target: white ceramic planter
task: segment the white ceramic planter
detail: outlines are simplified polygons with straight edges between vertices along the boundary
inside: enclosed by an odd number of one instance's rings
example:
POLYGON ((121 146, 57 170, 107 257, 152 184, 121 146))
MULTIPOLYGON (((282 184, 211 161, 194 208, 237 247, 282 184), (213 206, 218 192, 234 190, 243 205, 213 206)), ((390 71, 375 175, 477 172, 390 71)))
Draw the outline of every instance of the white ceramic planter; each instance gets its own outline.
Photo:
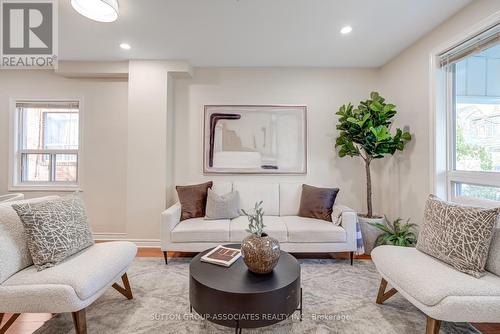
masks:
POLYGON ((377 223, 384 223, 385 219, 384 217, 378 218, 368 218, 358 215, 358 222, 359 220, 362 235, 364 244, 365 254, 370 254, 372 250, 375 246, 375 243, 379 235, 383 234, 379 229, 371 225, 377 223))

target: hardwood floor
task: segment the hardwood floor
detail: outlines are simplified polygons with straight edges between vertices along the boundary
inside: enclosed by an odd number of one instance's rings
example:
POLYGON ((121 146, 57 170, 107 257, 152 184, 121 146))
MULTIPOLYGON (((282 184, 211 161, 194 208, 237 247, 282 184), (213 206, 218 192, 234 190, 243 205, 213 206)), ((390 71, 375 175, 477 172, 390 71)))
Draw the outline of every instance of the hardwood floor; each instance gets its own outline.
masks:
MULTIPOLYGON (((52 314, 34 314, 31 313, 27 314, 22 314, 5 334, 31 334, 43 325, 48 320, 52 317, 52 314)), ((330 258, 349 259, 349 253, 339 253, 337 254, 293 254, 299 258, 330 258)), ((163 252, 158 248, 139 248, 137 255, 137 257, 154 257, 163 258, 163 252)), ((500 334, 500 324, 474 324, 474 326, 484 334, 500 334)), ((194 253, 168 252, 169 257, 192 257, 194 253)), ((371 260, 370 256, 363 255, 361 256, 355 256, 354 259, 371 260)), ((11 315, 6 313, 0 326, 7 322, 11 315)))

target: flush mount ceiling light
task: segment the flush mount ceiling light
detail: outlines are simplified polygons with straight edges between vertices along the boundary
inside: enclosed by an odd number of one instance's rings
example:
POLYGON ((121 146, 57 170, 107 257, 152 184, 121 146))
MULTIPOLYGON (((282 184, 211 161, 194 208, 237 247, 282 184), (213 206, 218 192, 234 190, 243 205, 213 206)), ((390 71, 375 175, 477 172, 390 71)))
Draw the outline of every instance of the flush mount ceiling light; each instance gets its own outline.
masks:
POLYGON ((80 14, 92 20, 100 22, 111 22, 115 21, 118 17, 119 11, 118 0, 71 0, 71 4, 74 9, 80 14))
POLYGON ((341 28, 340 33, 343 34, 347 34, 351 32, 352 31, 352 27, 350 26, 345 26, 341 28))
POLYGON ((131 48, 130 44, 126 43, 121 43, 120 46, 120 48, 126 50, 130 50, 131 48))

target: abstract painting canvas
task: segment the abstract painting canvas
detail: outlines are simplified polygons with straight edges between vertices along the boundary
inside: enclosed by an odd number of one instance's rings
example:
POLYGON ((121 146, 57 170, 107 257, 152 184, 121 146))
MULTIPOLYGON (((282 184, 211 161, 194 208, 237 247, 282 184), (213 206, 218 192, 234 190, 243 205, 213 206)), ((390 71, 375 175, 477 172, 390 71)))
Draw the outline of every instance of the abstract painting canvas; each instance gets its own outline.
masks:
POLYGON ((242 174, 305 174, 307 170, 307 141, 306 106, 241 106, 207 105, 204 111, 204 172, 227 174, 231 173, 242 174))

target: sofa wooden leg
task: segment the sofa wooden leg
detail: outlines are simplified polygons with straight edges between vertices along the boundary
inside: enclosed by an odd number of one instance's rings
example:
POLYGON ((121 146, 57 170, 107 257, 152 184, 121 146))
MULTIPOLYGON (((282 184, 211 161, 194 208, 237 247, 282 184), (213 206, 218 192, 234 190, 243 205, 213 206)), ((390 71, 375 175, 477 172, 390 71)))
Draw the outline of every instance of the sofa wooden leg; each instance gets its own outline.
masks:
POLYGON ((350 253, 350 261, 351 267, 353 265, 354 253, 352 250, 350 253))
POLYGON ((114 283, 112 286, 113 288, 130 300, 133 299, 133 296, 131 288, 129 282, 127 274, 126 273, 120 278, 122 278, 123 286, 125 287, 120 286, 118 283, 114 283))
POLYGON ((86 312, 84 308, 81 310, 76 312, 72 312, 72 315, 75 328, 76 334, 87 334, 86 316, 86 312))
POLYGON ((164 261, 165 259, 165 264, 168 265, 168 253, 167 251, 163 251, 164 261))
POLYGON ((385 291, 387 286, 387 282, 383 277, 381 280, 381 283, 379 288, 377 297, 376 302, 378 304, 383 304, 384 302, 398 292, 397 291, 397 290, 393 288, 390 290, 386 292, 385 291))
MULTIPOLYGON (((12 315, 6 322, 3 326, 0 326, 0 334, 4 334, 9 328, 16 320, 20 315, 19 313, 14 313, 16 314, 12 314, 12 315)), ((0 325, 1 325, 4 314, 2 314, 4 313, 0 314, 0 325)))
POLYGON ((426 333, 427 334, 438 334, 440 329, 441 321, 427 316, 426 333))

